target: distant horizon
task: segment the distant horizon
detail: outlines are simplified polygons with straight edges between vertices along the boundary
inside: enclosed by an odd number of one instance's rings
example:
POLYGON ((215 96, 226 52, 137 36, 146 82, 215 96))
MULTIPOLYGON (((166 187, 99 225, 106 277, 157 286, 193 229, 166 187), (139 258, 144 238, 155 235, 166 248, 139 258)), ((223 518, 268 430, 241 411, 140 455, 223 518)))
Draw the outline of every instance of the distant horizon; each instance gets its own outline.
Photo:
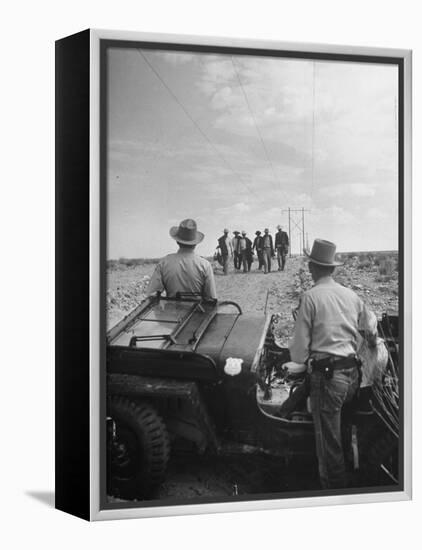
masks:
MULTIPOLYGON (((398 254, 400 250, 396 249, 382 250, 376 250, 372 249, 370 250, 366 250, 336 251, 336 255, 347 254, 356 254, 356 255, 364 253, 390 254, 394 253, 398 254)), ((153 260, 160 261, 165 255, 164 256, 150 257, 126 257, 122 256, 118 258, 108 258, 106 262, 118 262, 122 260, 131 260, 138 261, 142 260, 153 261, 153 260)), ((212 257, 213 254, 204 255, 199 253, 197 247, 195 250, 200 256, 207 257, 212 257)), ((292 253, 292 257, 306 257, 302 254, 296 253, 292 253)), ((174 251, 169 251, 168 254, 171 254, 177 251, 177 247, 174 251)))

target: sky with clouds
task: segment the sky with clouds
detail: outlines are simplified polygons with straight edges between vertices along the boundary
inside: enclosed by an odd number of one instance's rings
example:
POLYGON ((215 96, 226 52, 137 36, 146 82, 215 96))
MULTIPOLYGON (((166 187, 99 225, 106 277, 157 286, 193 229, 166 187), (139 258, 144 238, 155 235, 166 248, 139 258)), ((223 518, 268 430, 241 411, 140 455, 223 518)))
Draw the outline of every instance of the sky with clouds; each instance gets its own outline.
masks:
MULTIPOLYGON (((211 255, 224 228, 243 230, 252 238, 256 230, 268 227, 273 234, 278 223, 288 228, 287 208, 306 209, 305 228, 310 244, 317 237, 334 241, 339 251, 395 250, 398 246, 397 67, 387 65, 166 51, 111 48, 108 52, 108 134, 107 138, 108 258, 160 257, 176 248, 168 234, 169 228, 186 218, 194 218, 205 237, 197 251, 203 255, 211 255)), ((297 229, 291 233, 292 253, 301 252, 301 238, 297 229)))

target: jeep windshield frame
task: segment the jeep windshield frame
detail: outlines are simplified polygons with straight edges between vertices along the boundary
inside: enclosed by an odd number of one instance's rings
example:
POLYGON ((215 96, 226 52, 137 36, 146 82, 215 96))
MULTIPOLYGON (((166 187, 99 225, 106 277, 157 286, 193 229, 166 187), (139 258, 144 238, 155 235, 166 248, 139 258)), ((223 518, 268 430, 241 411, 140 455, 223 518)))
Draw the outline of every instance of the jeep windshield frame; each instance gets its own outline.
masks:
MULTIPOLYGON (((163 297, 158 293, 156 295, 149 297, 111 329, 107 332, 107 345, 139 348, 138 344, 151 348, 165 349, 172 345, 179 345, 177 338, 195 314, 205 315, 195 329, 189 342, 194 350, 217 312, 217 300, 204 300, 200 295, 185 293, 170 298, 163 297)), ((237 306, 240 314, 241 309, 237 306)))

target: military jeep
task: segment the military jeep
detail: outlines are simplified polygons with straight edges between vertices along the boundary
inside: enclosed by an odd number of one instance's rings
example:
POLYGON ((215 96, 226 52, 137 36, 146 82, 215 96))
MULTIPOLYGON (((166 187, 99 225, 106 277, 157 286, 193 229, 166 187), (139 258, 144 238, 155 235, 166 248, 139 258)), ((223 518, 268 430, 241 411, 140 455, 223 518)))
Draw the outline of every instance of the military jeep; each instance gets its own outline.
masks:
MULTIPOLYGON (((279 407, 294 391, 300 380, 286 375, 281 366, 289 360, 289 350, 277 346, 272 332, 272 316, 244 313, 235 302, 207 301, 194 294, 180 294, 173 298, 165 298, 158 294, 144 301, 107 333, 107 494, 126 499, 150 498, 165 476, 172 449, 184 444, 194 453, 214 453, 218 455, 238 453, 266 453, 286 459, 303 455, 314 455, 313 419, 305 402, 285 417, 278 416, 279 407)), ((380 434, 380 426, 371 422, 373 432, 380 434)), ((368 426, 368 416, 363 420, 368 426)))

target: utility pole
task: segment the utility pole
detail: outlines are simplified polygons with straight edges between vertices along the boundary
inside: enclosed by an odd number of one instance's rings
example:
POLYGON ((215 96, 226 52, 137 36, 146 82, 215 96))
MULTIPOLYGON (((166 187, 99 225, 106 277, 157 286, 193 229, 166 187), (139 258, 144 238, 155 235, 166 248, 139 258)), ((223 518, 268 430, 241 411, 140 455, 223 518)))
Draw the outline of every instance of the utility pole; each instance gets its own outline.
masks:
MULTIPOLYGON (((288 209, 288 216, 289 234, 289 241, 291 238, 291 229, 290 212, 290 206, 288 209)), ((289 256, 291 259, 291 244, 290 242, 289 251, 289 256)))
POLYGON ((287 212, 288 214, 289 237, 290 243, 290 251, 289 256, 292 257, 292 244, 293 242, 292 229, 297 231, 296 234, 299 233, 299 241, 302 246, 302 251, 300 251, 300 255, 303 255, 303 251, 307 245, 308 234, 306 232, 306 244, 305 241, 305 212, 311 212, 303 207, 296 209, 289 206, 287 210, 281 210, 282 214, 287 212))

